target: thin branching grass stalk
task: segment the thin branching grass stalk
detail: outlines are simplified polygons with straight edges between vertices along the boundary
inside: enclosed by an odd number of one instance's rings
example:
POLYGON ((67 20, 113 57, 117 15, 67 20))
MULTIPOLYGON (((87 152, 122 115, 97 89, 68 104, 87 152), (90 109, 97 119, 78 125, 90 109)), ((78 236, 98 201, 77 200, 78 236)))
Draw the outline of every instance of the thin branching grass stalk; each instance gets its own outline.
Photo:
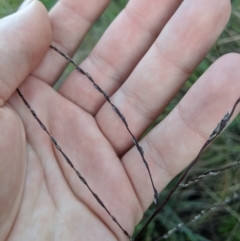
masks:
POLYGON ((148 172, 152 186, 154 194, 154 202, 158 207, 159 199, 157 189, 156 189, 154 184, 149 166, 147 160, 145 159, 144 152, 143 148, 139 145, 139 143, 137 139, 132 132, 129 127, 127 121, 125 117, 116 106, 112 103, 110 98, 106 91, 103 90, 95 81, 90 75, 90 74, 85 71, 76 64, 73 59, 72 59, 68 56, 55 47, 51 45, 50 47, 58 53, 75 66, 76 70, 87 77, 92 83, 95 89, 103 95, 108 103, 112 106, 112 108, 116 113, 118 116, 122 121, 130 135, 131 135, 133 142, 141 156, 143 162, 148 172))
POLYGON ((240 159, 237 163, 224 167, 224 168, 212 170, 199 175, 197 178, 194 178, 185 183, 182 183, 178 186, 182 188, 183 188, 187 187, 192 184, 196 183, 208 177, 220 175, 219 174, 233 168, 240 166, 240 159))
MULTIPOLYGON (((198 161, 200 157, 206 148, 220 135, 223 130, 227 125, 233 114, 237 106, 240 102, 240 98, 238 98, 233 107, 230 113, 229 112, 224 116, 200 150, 196 157, 186 169, 182 176, 179 179, 176 184, 169 193, 166 198, 160 206, 158 204, 159 196, 158 198, 158 193, 153 182, 152 176, 147 162, 144 156, 144 151, 135 137, 129 128, 128 124, 125 117, 116 106, 112 103, 110 98, 106 92, 97 84, 90 74, 86 72, 82 69, 68 56, 55 47, 53 46, 49 46, 54 50, 75 66, 76 70, 80 73, 86 76, 88 80, 92 82, 94 88, 104 96, 107 102, 111 105, 113 109, 122 121, 133 140, 133 142, 141 156, 143 162, 148 172, 151 182, 154 193, 154 203, 157 205, 155 210, 141 230, 140 230, 135 239, 121 226, 115 217, 111 214, 109 210, 104 204, 96 193, 94 192, 80 173, 74 166, 70 160, 67 156, 62 150, 53 136, 49 133, 47 129, 36 114, 22 94, 18 88, 17 91, 22 100, 30 111, 41 127, 48 135, 56 148, 62 155, 66 161, 75 172, 84 185, 86 185, 88 189, 92 194, 97 201, 105 210, 112 219, 119 227, 128 238, 131 241, 139 241, 144 231, 157 214, 160 213, 169 201, 174 192, 181 186, 188 185, 194 182, 196 182, 208 176, 227 170, 233 167, 234 165, 228 167, 213 171, 211 171, 201 175, 190 183, 182 184, 183 181, 189 172, 192 168, 198 161)), ((170 229, 169 234, 174 233, 170 229)), ((239 161, 235 166, 240 165, 239 161)), ((182 224, 178 224, 179 228, 180 228, 182 224)))
POLYGON ((19 89, 17 89, 17 92, 20 97, 26 106, 30 111, 33 116, 39 124, 43 131, 45 131, 50 138, 55 147, 61 154, 69 165, 75 172, 81 181, 88 189, 99 204, 108 214, 112 219, 119 227, 123 232, 129 239, 131 241, 133 241, 133 238, 129 234, 120 224, 115 217, 111 214, 109 210, 101 200, 97 194, 93 191, 87 182, 81 174, 75 167, 71 161, 59 145, 56 140, 49 132, 45 126, 39 118, 36 113, 31 107, 19 89))
POLYGON ((145 225, 143 227, 139 232, 135 240, 136 241, 138 241, 143 233, 143 232, 158 213, 160 213, 169 201, 171 197, 185 178, 189 172, 198 161, 200 157, 206 148, 219 136, 228 123, 234 113, 236 108, 240 101, 240 97, 239 97, 233 106, 231 112, 227 112, 220 122, 219 122, 214 130, 202 147, 196 157, 186 169, 183 174, 179 179, 176 184, 170 191, 166 198, 160 206, 161 207, 156 208, 156 209, 147 221, 145 225))
POLYGON ((170 230, 165 234, 159 238, 154 241, 159 241, 168 239, 171 235, 182 228, 182 227, 191 225, 199 220, 205 215, 217 210, 218 209, 223 208, 230 204, 239 200, 239 193, 235 192, 234 191, 233 195, 226 197, 224 201, 220 203, 215 203, 214 205, 207 209, 201 210, 202 211, 190 219, 190 221, 186 223, 180 223, 170 230))

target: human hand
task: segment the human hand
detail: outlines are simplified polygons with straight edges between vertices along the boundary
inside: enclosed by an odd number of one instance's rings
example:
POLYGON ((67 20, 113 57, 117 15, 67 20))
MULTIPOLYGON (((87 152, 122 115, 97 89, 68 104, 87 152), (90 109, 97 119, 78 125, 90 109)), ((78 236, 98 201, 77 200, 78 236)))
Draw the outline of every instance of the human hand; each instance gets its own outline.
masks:
MULTIPOLYGON (((40 2, 34 1, 17 13, 0 21, 0 45, 1 51, 0 70, 0 119, 0 184, 0 240, 119 240, 128 240, 124 234, 99 205, 51 143, 50 139, 40 128, 14 90, 19 88, 45 125, 74 164, 118 221, 131 234, 134 228, 153 199, 153 193, 147 172, 129 134, 120 120, 105 101, 102 95, 98 94, 85 77, 74 71, 57 93, 52 87, 65 67, 66 61, 48 47, 52 43, 67 54, 72 55, 92 24, 107 6, 110 0, 92 1, 61 0, 51 11, 49 17, 40 2)), ((223 0, 201 1, 186 0, 181 4, 181 0, 132 0, 109 28, 93 51, 81 65, 111 97, 113 103, 119 108, 126 118, 132 132, 138 138, 162 111, 206 54, 219 36, 227 21, 230 13, 230 1, 223 0)), ((240 73, 238 66, 239 57, 236 53, 221 58, 200 78, 169 116, 148 134, 141 142, 156 186, 159 191, 196 156, 199 149, 209 136, 216 125, 239 96, 238 90, 240 73)))

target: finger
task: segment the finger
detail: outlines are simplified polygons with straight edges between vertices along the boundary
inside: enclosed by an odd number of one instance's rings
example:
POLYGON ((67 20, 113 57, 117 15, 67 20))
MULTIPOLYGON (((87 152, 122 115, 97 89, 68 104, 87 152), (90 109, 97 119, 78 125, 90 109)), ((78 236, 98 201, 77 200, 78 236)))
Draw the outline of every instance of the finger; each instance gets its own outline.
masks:
MULTIPOLYGON (((172 178, 176 175, 194 159, 202 146, 209 137, 213 130, 227 112, 231 110, 235 102, 239 98, 240 78, 240 72, 238 64, 240 60, 240 55, 236 54, 230 54, 223 57, 213 64, 189 91, 173 111, 155 128, 140 142, 145 151, 145 154, 153 174, 153 178, 158 190, 161 191, 172 178)), ((138 160, 138 154, 134 146, 122 159, 123 163, 141 203, 145 210, 152 201, 151 184, 147 182, 147 172, 138 160)), ((235 117, 240 109, 239 105, 234 114, 235 117)))
MULTIPOLYGON (((127 119, 131 131, 138 137, 142 134, 145 129, 156 119, 186 80, 210 49, 219 36, 227 22, 230 14, 230 2, 225 0, 213 0, 210 4, 208 0, 198 1, 186 0, 180 7, 165 27, 159 37, 125 83, 116 93, 112 98, 113 103, 116 105, 127 119)), ((109 105, 105 104, 96 117, 98 123, 105 136, 108 138, 119 155, 125 154, 123 153, 132 146, 132 138, 125 129, 120 119, 110 109, 109 105)))
MULTIPOLYGON (((75 51, 92 25, 105 9, 111 0, 103 0, 99 1, 95 0, 91 0, 86 2, 85 0, 59 0, 50 12, 49 15, 51 22, 53 33, 53 37, 52 44, 67 54, 71 56, 75 51)), ((51 85, 53 85, 63 71, 66 66, 66 61, 60 57, 57 53, 50 49, 49 50, 42 62, 38 67, 33 73, 34 76, 42 80, 51 85)))
MULTIPOLYGON (((183 0, 154 0, 150 1, 146 0, 132 0, 120 14, 106 32, 95 48, 86 60, 81 65, 81 67, 92 75, 100 86, 111 95, 119 88, 126 79, 136 65, 149 48, 159 34, 163 27, 182 1, 183 0)), ((87 81, 75 71, 66 81, 60 90, 60 93, 89 112, 94 115, 106 100, 92 88, 92 84, 87 81)))
POLYGON ((41 60, 49 45, 51 37, 51 32, 47 12, 41 3, 37 1, 33 1, 16 13, 0 20, 0 50, 1 54, 0 63, 0 108, 4 104, 20 84, 41 60))
POLYGON ((22 196, 25 178, 25 169, 26 165, 25 160, 25 146, 26 144, 25 139, 25 135, 22 124, 20 120, 17 115, 10 106, 5 106, 0 109, 0 154, 1 152, 0 159, 0 204, 0 234, 1 240, 6 240, 9 233, 15 220, 20 204, 22 196))

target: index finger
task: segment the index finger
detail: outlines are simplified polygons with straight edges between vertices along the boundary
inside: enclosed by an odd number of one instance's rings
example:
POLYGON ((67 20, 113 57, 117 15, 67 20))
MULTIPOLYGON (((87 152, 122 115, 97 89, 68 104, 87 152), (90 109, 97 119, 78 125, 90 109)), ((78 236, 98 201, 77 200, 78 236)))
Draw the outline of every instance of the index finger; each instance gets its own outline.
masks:
MULTIPOLYGON (((110 0, 88 0, 87 2, 84 0, 59 0, 49 13, 53 33, 52 44, 70 56, 72 56, 90 28, 96 20, 106 8, 110 2, 110 0)), ((32 74, 37 78, 44 81, 52 86, 61 74, 66 66, 66 61, 61 58, 51 49, 49 49, 45 57, 41 63, 34 71, 32 74)))

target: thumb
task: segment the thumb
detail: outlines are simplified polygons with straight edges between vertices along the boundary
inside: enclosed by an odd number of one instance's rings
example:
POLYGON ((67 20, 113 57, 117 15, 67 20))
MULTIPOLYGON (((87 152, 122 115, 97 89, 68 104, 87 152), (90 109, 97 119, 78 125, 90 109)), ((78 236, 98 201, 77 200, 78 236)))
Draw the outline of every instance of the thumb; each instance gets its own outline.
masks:
POLYGON ((17 13, 0 20, 0 110, 0 241, 5 240, 13 226, 15 220, 20 206, 22 197, 26 171, 26 142, 24 129, 21 121, 8 103, 4 104, 20 84, 40 61, 47 50, 49 46, 51 38, 51 30, 48 16, 46 11, 40 2, 33 0, 30 4, 23 6, 17 13))
POLYGON ((27 0, 20 8, 18 12, 0 20, 0 51, 1 55, 0 62, 0 108, 6 102, 16 89, 41 60, 48 49, 51 41, 51 27, 47 11, 39 1, 35 0, 27 0))

